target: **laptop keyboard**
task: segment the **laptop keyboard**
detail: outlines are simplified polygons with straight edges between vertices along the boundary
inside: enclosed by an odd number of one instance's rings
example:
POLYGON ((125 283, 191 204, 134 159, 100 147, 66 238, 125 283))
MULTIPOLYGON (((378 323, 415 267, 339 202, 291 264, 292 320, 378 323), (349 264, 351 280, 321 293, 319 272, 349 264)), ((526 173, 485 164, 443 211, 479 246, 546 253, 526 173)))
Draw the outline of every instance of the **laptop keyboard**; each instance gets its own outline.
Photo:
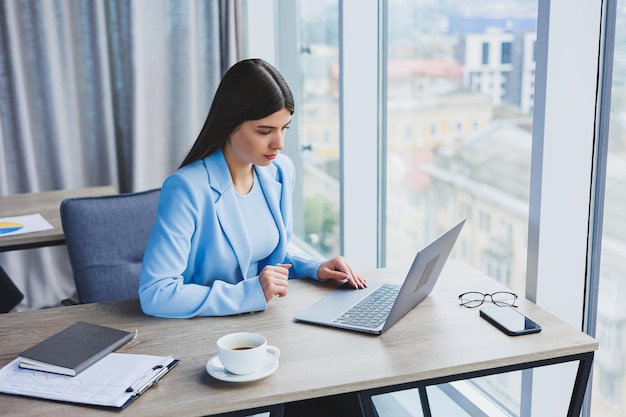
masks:
POLYGON ((335 324, 354 325, 369 328, 376 328, 386 320, 397 296, 400 288, 395 285, 383 284, 372 293, 334 320, 335 324))

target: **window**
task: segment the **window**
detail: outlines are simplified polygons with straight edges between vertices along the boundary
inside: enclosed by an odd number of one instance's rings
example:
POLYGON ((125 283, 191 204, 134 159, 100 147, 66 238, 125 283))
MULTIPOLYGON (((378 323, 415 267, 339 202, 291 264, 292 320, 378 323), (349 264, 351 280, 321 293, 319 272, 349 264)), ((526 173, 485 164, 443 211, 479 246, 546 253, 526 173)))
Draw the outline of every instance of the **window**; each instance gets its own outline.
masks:
MULTIPOLYGON (((394 131, 387 131, 387 190, 407 189, 412 193, 387 193, 386 264, 393 265, 410 262, 417 250, 458 221, 461 213, 476 212, 479 218, 467 220, 463 233, 473 237, 471 251, 462 246, 455 247, 452 257, 460 257, 505 284, 523 293, 525 282, 526 251, 524 247, 529 199, 532 119, 529 88, 522 90, 522 77, 528 77, 523 57, 532 57, 531 43, 524 42, 529 33, 534 34, 537 9, 528 6, 527 0, 509 1, 495 13, 490 4, 474 5, 471 14, 460 13, 458 2, 410 2, 391 0, 389 6, 388 64, 387 123, 393 125, 396 118, 409 116, 431 126, 424 140, 417 131, 410 147, 406 141, 401 149, 395 147, 394 131), (397 79, 403 77, 419 80, 420 89, 405 90, 401 101, 394 87, 408 84, 397 79), (439 120, 457 120, 456 126, 474 126, 472 131, 465 132, 459 128, 441 130, 439 120), (514 56, 519 56, 519 65, 512 65, 514 56), (491 59, 492 52, 501 53, 499 58, 491 59), (509 219, 501 226, 498 219, 509 219), (403 222, 390 222, 401 217, 403 222)), ((519 399, 514 390, 520 387, 520 373, 481 379, 480 385, 514 411, 519 409, 519 399)))
POLYGON ((510 42, 503 42, 501 45, 501 63, 504 64, 511 64, 513 60, 512 57, 512 43, 510 42))
MULTIPOLYGON (((478 268, 486 268, 509 285, 578 328, 585 304, 584 293, 587 266, 595 260, 587 260, 591 173, 595 119, 602 6, 608 7, 602 0, 560 0, 549 2, 508 1, 485 4, 478 2, 434 2, 337 0, 318 2, 318 10, 309 11, 332 21, 341 6, 346 14, 341 21, 364 25, 361 13, 386 4, 388 25, 385 72, 386 80, 384 135, 373 131, 354 133, 352 125, 343 135, 351 150, 340 155, 344 163, 357 155, 358 164, 350 166, 356 174, 347 178, 333 177, 332 170, 320 170, 334 181, 326 191, 343 201, 335 224, 340 236, 330 235, 345 252, 361 253, 363 247, 385 256, 378 266, 404 264, 429 239, 460 216, 467 216, 473 239, 461 242, 452 257, 462 258, 478 268), (373 209, 384 217, 360 223, 367 226, 380 220, 380 240, 348 230, 342 237, 346 219, 357 218, 373 209), (359 150, 386 136, 382 154, 363 153, 359 150), (486 213, 490 215, 490 232, 478 228, 486 213), (451 120, 464 126, 466 131, 442 127, 451 120), (510 49, 503 62, 500 45, 510 44, 510 49), (473 188, 462 187, 454 179, 468 181, 473 188), (438 62, 441 66, 423 68, 424 62, 438 62), (373 194, 386 196, 385 201, 371 200, 373 194), (385 186, 377 189, 376 178, 381 178, 385 186), (444 67, 450 76, 441 76, 444 67), (502 234, 500 224, 508 225, 502 234), (384 154, 384 165, 377 159, 384 154)), ((562 383, 563 371, 544 368, 532 375, 532 410, 521 410, 528 404, 519 404, 520 390, 526 389, 518 374, 473 382, 512 415, 565 415, 560 408, 569 399, 569 387, 562 383)), ((618 399, 626 384, 602 362, 619 364, 624 328, 598 312, 598 338, 613 351, 603 358, 602 346, 594 373, 593 407, 600 407, 610 417, 624 414, 618 399)), ((624 48, 616 39, 615 62, 611 135, 613 151, 621 149, 623 78, 624 48)), ((294 90, 301 90, 302 50, 300 28, 264 43, 270 45, 294 42, 279 60, 281 72, 289 60, 297 56, 297 77, 289 80, 294 90)), ((610 241, 605 231, 600 302, 615 306, 607 296, 623 286, 623 274, 608 274, 610 241)), ((376 63, 350 60, 339 70, 349 83, 376 68, 376 63)), ((343 39, 351 53, 371 54, 380 38, 348 37, 343 39)), ((275 0, 279 31, 308 18, 298 13, 280 17, 293 1, 275 0)), ((371 97, 359 90, 350 92, 350 108, 371 105, 371 97)), ((298 145, 294 161, 301 170, 315 148, 298 145)), ((347 28, 319 23, 314 30, 345 35, 347 28)), ((265 18, 256 33, 267 33, 271 16, 265 18)), ((371 77, 362 85, 363 91, 380 81, 371 77)), ((337 86, 327 96, 330 101, 340 99, 337 86)), ((339 132, 345 123, 335 110, 339 132)), ((610 156, 609 170, 620 171, 610 156)), ((619 10, 618 27, 622 26, 624 10, 619 10)), ((377 256, 367 256, 363 264, 368 265, 377 256)), ((611 182, 607 173, 607 195, 611 182)), ((369 29, 378 26, 367 21, 369 29)))
POLYGON ((485 42, 483 43, 482 44, 482 54, 481 63, 486 66, 487 65, 489 64, 489 43, 485 42))

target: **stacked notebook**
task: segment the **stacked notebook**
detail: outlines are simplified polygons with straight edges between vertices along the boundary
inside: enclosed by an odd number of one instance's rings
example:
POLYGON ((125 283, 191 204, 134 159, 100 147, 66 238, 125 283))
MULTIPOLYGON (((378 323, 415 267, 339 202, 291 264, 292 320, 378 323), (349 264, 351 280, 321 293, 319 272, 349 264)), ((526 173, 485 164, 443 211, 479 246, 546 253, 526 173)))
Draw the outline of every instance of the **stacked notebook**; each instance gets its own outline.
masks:
POLYGON ((129 332, 80 321, 46 339, 20 354, 20 367, 72 376, 75 376, 133 338, 135 332, 129 332))

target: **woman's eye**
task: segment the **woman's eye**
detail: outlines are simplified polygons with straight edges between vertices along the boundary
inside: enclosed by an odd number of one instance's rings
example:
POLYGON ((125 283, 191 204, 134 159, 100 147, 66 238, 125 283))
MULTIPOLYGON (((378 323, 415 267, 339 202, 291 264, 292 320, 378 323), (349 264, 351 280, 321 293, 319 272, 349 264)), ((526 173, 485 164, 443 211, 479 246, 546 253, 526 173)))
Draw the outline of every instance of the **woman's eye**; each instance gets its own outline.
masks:
POLYGON ((262 135, 267 135, 271 134, 271 130, 266 130, 268 131, 260 131, 259 133, 262 135))

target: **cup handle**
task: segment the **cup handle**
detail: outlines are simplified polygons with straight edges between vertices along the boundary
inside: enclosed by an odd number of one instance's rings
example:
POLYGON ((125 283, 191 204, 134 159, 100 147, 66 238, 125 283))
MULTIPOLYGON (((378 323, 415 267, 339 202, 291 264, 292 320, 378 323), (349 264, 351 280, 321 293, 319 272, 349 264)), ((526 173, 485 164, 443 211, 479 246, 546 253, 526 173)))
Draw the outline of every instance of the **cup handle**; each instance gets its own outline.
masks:
POLYGON ((280 351, 278 347, 270 345, 267 345, 266 350, 267 354, 269 354, 273 356, 275 360, 278 360, 280 356, 280 351))

